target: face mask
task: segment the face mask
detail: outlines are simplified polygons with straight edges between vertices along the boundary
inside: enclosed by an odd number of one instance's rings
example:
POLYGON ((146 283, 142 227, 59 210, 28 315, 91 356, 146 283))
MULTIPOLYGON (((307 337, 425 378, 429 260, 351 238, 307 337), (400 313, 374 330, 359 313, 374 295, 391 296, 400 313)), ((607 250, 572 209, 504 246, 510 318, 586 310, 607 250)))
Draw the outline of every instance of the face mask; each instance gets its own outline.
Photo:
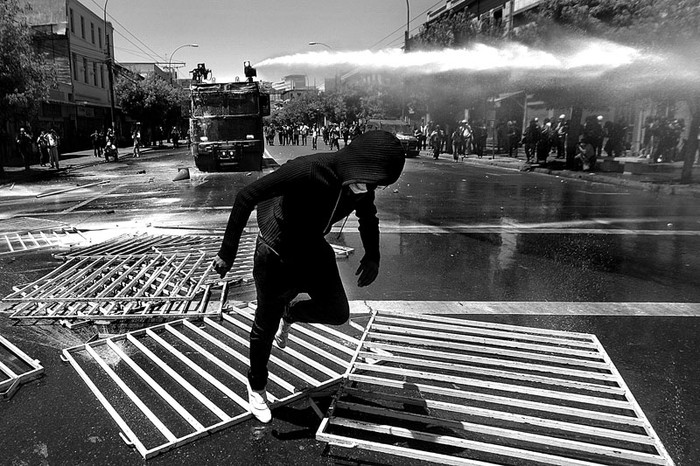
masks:
POLYGON ((350 190, 355 194, 361 194, 366 193, 368 192, 367 185, 364 183, 353 183, 349 185, 350 190))

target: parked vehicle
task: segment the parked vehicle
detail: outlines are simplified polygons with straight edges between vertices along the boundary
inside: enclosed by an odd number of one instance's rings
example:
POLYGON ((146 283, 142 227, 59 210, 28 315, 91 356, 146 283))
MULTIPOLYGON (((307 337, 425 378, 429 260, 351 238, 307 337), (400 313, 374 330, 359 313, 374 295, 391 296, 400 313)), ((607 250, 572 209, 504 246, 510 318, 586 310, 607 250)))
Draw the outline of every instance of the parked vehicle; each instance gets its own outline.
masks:
POLYGON ((366 124, 366 130, 384 130, 393 133, 399 140, 404 148, 406 157, 415 157, 419 155, 420 149, 418 139, 413 135, 413 131, 409 125, 401 120, 377 119, 370 119, 366 124))

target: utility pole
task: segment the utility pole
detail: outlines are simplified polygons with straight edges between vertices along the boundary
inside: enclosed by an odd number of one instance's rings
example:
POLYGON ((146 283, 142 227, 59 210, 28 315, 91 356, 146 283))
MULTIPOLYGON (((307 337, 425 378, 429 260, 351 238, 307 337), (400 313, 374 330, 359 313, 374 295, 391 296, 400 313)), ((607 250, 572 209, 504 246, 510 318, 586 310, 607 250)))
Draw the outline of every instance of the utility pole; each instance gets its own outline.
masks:
POLYGON ((407 52, 409 51, 409 45, 410 13, 410 9, 409 0, 406 0, 407 12, 406 28, 405 32, 404 47, 404 51, 407 52))
POLYGON ((106 55, 107 59, 106 59, 108 70, 109 97, 110 105, 110 124, 116 135, 116 130, 114 112, 115 114, 114 89, 114 83, 113 64, 111 56, 111 50, 110 35, 107 26, 107 13, 106 15, 107 5, 109 0, 106 0, 103 9, 103 25, 105 33, 106 55))

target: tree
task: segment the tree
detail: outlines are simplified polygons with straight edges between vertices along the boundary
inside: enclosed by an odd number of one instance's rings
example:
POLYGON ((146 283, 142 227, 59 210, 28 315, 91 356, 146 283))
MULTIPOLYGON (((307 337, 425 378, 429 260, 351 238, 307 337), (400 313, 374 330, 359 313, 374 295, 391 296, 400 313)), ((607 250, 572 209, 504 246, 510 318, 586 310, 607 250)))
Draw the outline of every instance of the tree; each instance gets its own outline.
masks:
POLYGON ((303 122, 310 125, 318 121, 323 117, 325 105, 321 96, 316 92, 309 92, 303 94, 297 98, 291 99, 282 106, 272 112, 271 120, 277 124, 290 124, 298 122, 303 122))
MULTIPOLYGON (((26 14, 31 8, 27 5, 20 5, 19 0, 3 0, 0 5, 0 147, 7 148, 11 141, 9 133, 9 124, 16 119, 22 122, 31 122, 37 114, 40 103, 48 99, 49 90, 56 83, 52 69, 32 47, 33 31, 26 21, 26 14)), ((3 173, 2 157, 0 153, 0 174, 3 173)))
POLYGON ((290 124, 298 122, 309 124, 320 121, 324 117, 328 120, 334 122, 348 121, 347 122, 357 121, 361 118, 397 118, 401 115, 403 105, 400 89, 390 84, 377 84, 363 85, 347 85, 331 92, 307 93, 288 101, 271 115, 271 120, 279 124, 290 124))
POLYGON ((115 87, 116 100, 126 114, 140 122, 144 128, 148 128, 152 131, 159 126, 169 127, 177 123, 180 115, 182 101, 186 99, 186 93, 184 89, 175 87, 166 81, 152 75, 142 80, 138 81, 122 76, 118 77, 115 87))

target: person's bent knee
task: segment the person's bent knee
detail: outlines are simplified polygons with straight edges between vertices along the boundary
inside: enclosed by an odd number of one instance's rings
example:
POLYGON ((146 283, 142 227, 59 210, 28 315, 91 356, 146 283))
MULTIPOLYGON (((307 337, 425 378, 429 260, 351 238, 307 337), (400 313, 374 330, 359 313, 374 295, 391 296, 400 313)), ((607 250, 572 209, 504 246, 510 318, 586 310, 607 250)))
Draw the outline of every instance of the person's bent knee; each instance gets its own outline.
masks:
POLYGON ((346 303, 345 305, 335 311, 332 315, 328 316, 329 317, 327 323, 330 325, 341 325, 347 322, 349 318, 349 305, 346 303))

